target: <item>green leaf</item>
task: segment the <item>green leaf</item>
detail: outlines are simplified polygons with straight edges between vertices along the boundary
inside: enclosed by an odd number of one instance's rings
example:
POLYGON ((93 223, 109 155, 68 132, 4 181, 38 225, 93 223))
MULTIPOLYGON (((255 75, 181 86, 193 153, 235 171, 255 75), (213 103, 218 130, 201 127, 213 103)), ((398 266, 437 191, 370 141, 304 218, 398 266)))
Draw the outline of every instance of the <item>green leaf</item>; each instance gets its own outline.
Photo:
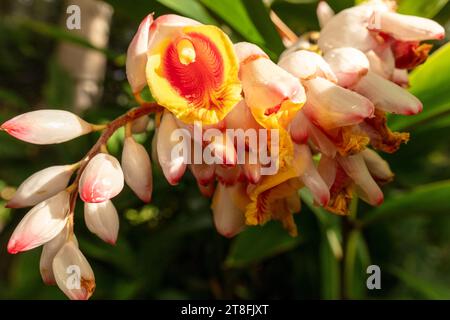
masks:
POLYGON ((421 114, 409 117, 392 117, 391 126, 393 130, 401 130, 418 128, 428 122, 438 119, 442 119, 442 117, 450 112, 450 73, 446 71, 450 69, 450 42, 430 56, 426 63, 416 69, 410 76, 411 89, 411 93, 418 97, 422 102, 424 106, 424 110, 421 114))
MULTIPOLYGON (((245 0, 223 0, 219 1, 215 0, 200 0, 200 2, 222 19, 245 40, 256 44, 267 50, 271 48, 272 44, 264 38, 255 25, 252 19, 254 13, 249 11, 244 3, 245 0)), ((272 58, 276 58, 276 55, 280 53, 280 51, 275 50, 272 52, 267 52, 272 58)), ((259 8, 257 12, 261 12, 261 8, 259 8)), ((253 17, 254 20, 257 17, 253 17)))
POLYGON ((386 221, 390 221, 393 219, 403 218, 414 215, 446 214, 450 214, 450 201, 444 201, 450 197, 450 181, 442 181, 418 187, 418 188, 399 196, 390 197, 383 205, 371 211, 363 218, 362 222, 364 226, 386 221))
POLYGON ((319 258, 320 262, 321 278, 320 276, 321 284, 321 299, 334 300, 339 299, 340 295, 340 265, 339 261, 333 253, 332 249, 329 242, 329 238, 323 235, 322 235, 319 248, 320 252, 319 258))
POLYGON ((279 222, 270 222, 265 225, 260 227, 250 227, 239 235, 237 237, 233 242, 228 256, 225 262, 226 267, 233 268, 244 267, 249 265, 290 250, 298 245, 302 241, 297 237, 292 237, 284 230, 279 222))
POLYGON ((450 292, 449 288, 436 283, 432 283, 428 281, 421 279, 414 275, 409 273, 402 269, 396 267, 392 267, 387 270, 401 280, 405 285, 417 292, 425 298, 433 300, 450 300, 450 292))
POLYGON ((264 4, 264 2, 260 0, 245 0, 243 2, 247 10, 250 14, 250 18, 262 36, 265 42, 265 47, 278 55, 280 55, 285 48, 282 42, 281 38, 276 29, 270 17, 269 10, 264 4))
POLYGON ((347 298, 354 299, 364 299, 366 292, 365 280, 367 275, 366 270, 370 263, 370 258, 367 246, 361 233, 359 230, 352 230, 348 236, 347 244, 345 253, 344 270, 344 276, 345 282, 344 286, 347 298))
POLYGON ((448 0, 428 0, 424 1, 412 0, 401 0, 399 4, 398 12, 404 14, 419 16, 430 18, 432 18, 437 15, 442 8, 448 3, 448 0))
POLYGON ((176 0, 157 0, 158 2, 167 7, 184 16, 197 20, 202 23, 207 24, 217 25, 217 21, 213 18, 203 6, 195 0, 182 0, 184 1, 176 0))
POLYGON ((316 216, 319 222, 321 233, 321 237, 319 249, 319 253, 321 277, 321 299, 334 300, 339 299, 341 291, 340 262, 342 258, 341 231, 340 217, 339 217, 328 212, 322 208, 318 207, 313 204, 313 198, 310 192, 305 188, 300 191, 302 200, 316 216))

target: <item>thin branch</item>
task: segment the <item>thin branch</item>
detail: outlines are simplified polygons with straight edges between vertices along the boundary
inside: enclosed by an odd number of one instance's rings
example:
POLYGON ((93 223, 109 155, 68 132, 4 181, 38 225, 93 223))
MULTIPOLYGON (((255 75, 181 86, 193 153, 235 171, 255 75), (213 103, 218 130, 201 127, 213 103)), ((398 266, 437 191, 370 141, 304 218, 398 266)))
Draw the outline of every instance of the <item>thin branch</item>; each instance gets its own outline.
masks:
POLYGON ((270 17, 280 35, 285 46, 288 47, 295 43, 298 39, 298 37, 281 19, 272 9, 270 12, 270 17))
POLYGON ((145 102, 139 107, 131 110, 112 121, 108 124, 94 146, 87 153, 80 162, 80 166, 77 172, 76 177, 71 187, 68 188, 74 188, 71 194, 70 203, 70 214, 74 213, 78 192, 77 194, 78 186, 79 182, 82 174, 88 163, 94 156, 100 152, 102 146, 106 144, 109 139, 118 129, 122 127, 128 123, 148 114, 161 111, 164 109, 156 103, 149 103, 145 102))

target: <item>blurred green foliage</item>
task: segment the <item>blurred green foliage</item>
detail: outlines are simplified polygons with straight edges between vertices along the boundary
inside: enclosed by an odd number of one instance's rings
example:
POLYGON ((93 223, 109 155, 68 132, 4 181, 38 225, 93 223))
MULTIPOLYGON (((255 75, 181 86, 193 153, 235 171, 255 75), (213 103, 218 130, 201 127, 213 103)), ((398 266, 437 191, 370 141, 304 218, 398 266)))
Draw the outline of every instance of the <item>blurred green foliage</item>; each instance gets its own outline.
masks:
MULTIPOLYGON (((202 198, 196 188, 194 180, 188 173, 178 187, 169 187, 158 168, 154 168, 154 192, 152 205, 144 205, 127 190, 114 201, 121 215, 121 229, 117 245, 112 247, 102 242, 86 230, 80 209, 76 213, 76 232, 82 249, 93 267, 97 282, 96 299, 111 299, 260 298, 315 298, 450 299, 450 281, 450 152, 448 140, 450 128, 450 48, 447 44, 434 53, 427 62, 411 74, 412 91, 424 102, 424 113, 414 117, 391 117, 393 128, 411 131, 412 140, 395 155, 386 156, 396 174, 396 180, 385 189, 386 199, 384 206, 374 209, 362 203, 353 203, 352 217, 340 218, 312 205, 311 195, 302 190, 303 209, 296 219, 300 232, 299 238, 289 238, 278 224, 270 223, 260 228, 250 228, 233 240, 224 239, 215 232, 210 215, 209 200, 202 198), (367 266, 373 263, 380 266, 382 271, 382 290, 368 291, 365 285, 367 266)), ((151 11, 158 15, 173 12, 223 27, 234 41, 246 40, 261 45, 275 60, 284 48, 268 15, 269 9, 274 10, 297 34, 319 28, 315 14, 316 0, 176 0, 107 0, 115 9, 108 49, 100 49, 69 33, 58 24, 65 11, 63 1, 25 0, 17 1, 10 0, 0 2, 0 122, 36 107, 70 108, 73 80, 59 67, 53 53, 59 42, 68 42, 102 52, 108 59, 103 98, 84 115, 89 121, 100 123, 118 116, 134 104, 124 72, 124 57, 129 42, 141 19, 151 11)), ((95 141, 96 135, 81 138, 61 146, 31 146, 0 133, 0 203, 2 207, 9 192, 31 174, 47 166, 77 162, 95 141)), ((39 249, 15 256, 8 255, 5 248, 8 238, 25 211, 0 209, 0 293, 0 298, 24 298, 29 299, 64 298, 56 287, 44 287, 39 274, 39 249)), ((433 17, 448 28, 450 24, 450 4, 445 0, 400 0, 399 9, 405 13, 433 17)), ((120 155, 124 132, 119 131, 107 145, 114 155, 120 155)), ((337 12, 354 4, 353 0, 328 1, 337 12)), ((149 149, 153 132, 139 136, 139 141, 149 149)), ((443 43, 434 43, 438 49, 443 43)))

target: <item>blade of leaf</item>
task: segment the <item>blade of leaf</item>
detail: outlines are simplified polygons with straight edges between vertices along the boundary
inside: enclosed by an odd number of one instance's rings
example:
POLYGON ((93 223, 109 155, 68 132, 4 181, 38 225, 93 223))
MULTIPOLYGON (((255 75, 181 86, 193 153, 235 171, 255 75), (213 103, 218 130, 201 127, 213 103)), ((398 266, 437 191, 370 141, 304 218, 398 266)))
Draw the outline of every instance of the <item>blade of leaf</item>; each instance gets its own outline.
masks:
POLYGON ((277 31, 272 21, 271 21, 268 8, 265 6, 263 1, 259 0, 244 0, 243 3, 247 10, 247 12, 251 13, 250 17, 252 21, 260 33, 263 37, 265 41, 265 47, 278 55, 280 55, 285 48, 277 31))
POLYGON ((223 0, 219 1, 215 0, 199 0, 202 4, 222 19, 233 29, 247 41, 254 43, 266 49, 268 44, 252 21, 250 12, 248 12, 242 0, 223 0))
POLYGON ((437 15, 442 8, 448 3, 448 0, 429 0, 425 1, 409 0, 401 0, 399 4, 398 11, 399 13, 411 15, 420 16, 428 18, 432 18, 437 15))
POLYGON ((446 300, 450 299, 450 291, 447 287, 421 279, 414 275, 409 273, 406 271, 397 267, 390 267, 388 270, 389 272, 398 278, 407 286, 420 294, 425 298, 433 300, 446 300))
POLYGON ((319 250, 320 250, 319 254, 321 275, 321 295, 322 299, 332 300, 339 299, 341 291, 341 275, 340 260, 342 259, 341 228, 339 217, 338 217, 327 212, 322 208, 313 205, 313 198, 310 192, 306 189, 302 189, 300 193, 302 200, 316 216, 320 224, 321 238, 319 250))
POLYGON ((158 0, 156 1, 180 14, 185 16, 199 21, 205 24, 210 24, 215 25, 219 24, 217 22, 202 5, 195 0, 185 0, 181 1, 177 0, 158 0))
POLYGON ((450 198, 450 181, 443 181, 422 186, 415 189, 402 195, 390 198, 381 206, 370 211, 362 220, 363 227, 376 223, 382 222, 414 215, 445 214, 450 213, 450 201, 443 200, 450 198))
POLYGON ((392 117, 391 124, 392 129, 397 130, 413 129, 415 127, 436 119, 440 119, 441 116, 450 112, 450 73, 446 72, 450 69, 450 42, 430 56, 426 63, 416 69, 410 76, 411 89, 411 93, 418 97, 424 105, 424 109, 422 113, 418 115, 410 117, 392 117))
POLYGON ((225 262, 225 266, 231 268, 245 267, 251 264, 290 250, 297 246, 301 241, 299 237, 292 237, 287 234, 286 230, 283 229, 280 223, 274 222, 268 222, 265 226, 259 227, 251 227, 239 234, 233 242, 228 256, 225 262))

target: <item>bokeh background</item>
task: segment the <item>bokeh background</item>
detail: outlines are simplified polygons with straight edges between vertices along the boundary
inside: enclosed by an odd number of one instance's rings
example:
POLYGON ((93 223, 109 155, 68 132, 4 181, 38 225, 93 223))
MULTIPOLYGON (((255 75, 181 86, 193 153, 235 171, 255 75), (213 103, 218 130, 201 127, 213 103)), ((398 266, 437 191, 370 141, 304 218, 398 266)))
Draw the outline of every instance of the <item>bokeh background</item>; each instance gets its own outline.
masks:
MULTIPOLYGON (((114 201, 121 216, 120 236, 116 246, 105 244, 86 229, 80 204, 77 211, 75 228, 82 250, 93 267, 98 285, 93 299, 195 299, 199 298, 278 299, 450 299, 450 46, 445 46, 447 40, 435 44, 439 51, 411 75, 411 90, 424 102, 425 110, 421 115, 412 117, 391 117, 392 128, 411 132, 411 141, 396 154, 386 157, 396 174, 396 180, 385 188, 386 203, 375 209, 355 201, 351 217, 337 217, 312 206, 308 193, 302 193, 303 209, 296 218, 300 235, 296 238, 289 237, 276 222, 247 230, 234 239, 228 240, 217 234, 212 224, 209 200, 201 197, 189 172, 177 187, 170 187, 158 170, 154 170, 154 199, 150 205, 144 205, 127 189, 114 201), (366 289, 366 267, 372 264, 380 265, 382 275, 382 289, 370 291, 366 289)), ((206 23, 220 26, 236 41, 245 40, 261 45, 275 60, 283 49, 283 45, 269 17, 269 9, 273 10, 298 34, 318 29, 315 0, 132 0, 108 0, 103 2, 92 0, 0 0, 0 123, 20 113, 40 108, 57 108, 75 111, 94 123, 105 122, 125 112, 135 104, 126 80, 124 63, 127 46, 143 17, 149 13, 178 13, 206 23), (67 8, 71 3, 81 5, 82 30, 69 31, 66 27, 67 8)), ((77 162, 97 139, 95 134, 62 145, 50 146, 34 146, 20 142, 0 132, 0 299, 65 299, 57 288, 44 286, 39 275, 39 249, 17 255, 9 255, 6 250, 7 240, 26 210, 7 210, 3 206, 16 187, 32 173, 49 166, 77 162)), ((450 3, 446 0, 400 0, 400 12, 433 18, 450 30, 450 3)), ((120 156, 124 132, 119 131, 107 144, 111 153, 120 156)), ((353 5, 351 0, 335 0, 328 3, 337 11, 353 5)), ((149 150, 153 131, 151 122, 148 132, 137 137, 149 150)))

